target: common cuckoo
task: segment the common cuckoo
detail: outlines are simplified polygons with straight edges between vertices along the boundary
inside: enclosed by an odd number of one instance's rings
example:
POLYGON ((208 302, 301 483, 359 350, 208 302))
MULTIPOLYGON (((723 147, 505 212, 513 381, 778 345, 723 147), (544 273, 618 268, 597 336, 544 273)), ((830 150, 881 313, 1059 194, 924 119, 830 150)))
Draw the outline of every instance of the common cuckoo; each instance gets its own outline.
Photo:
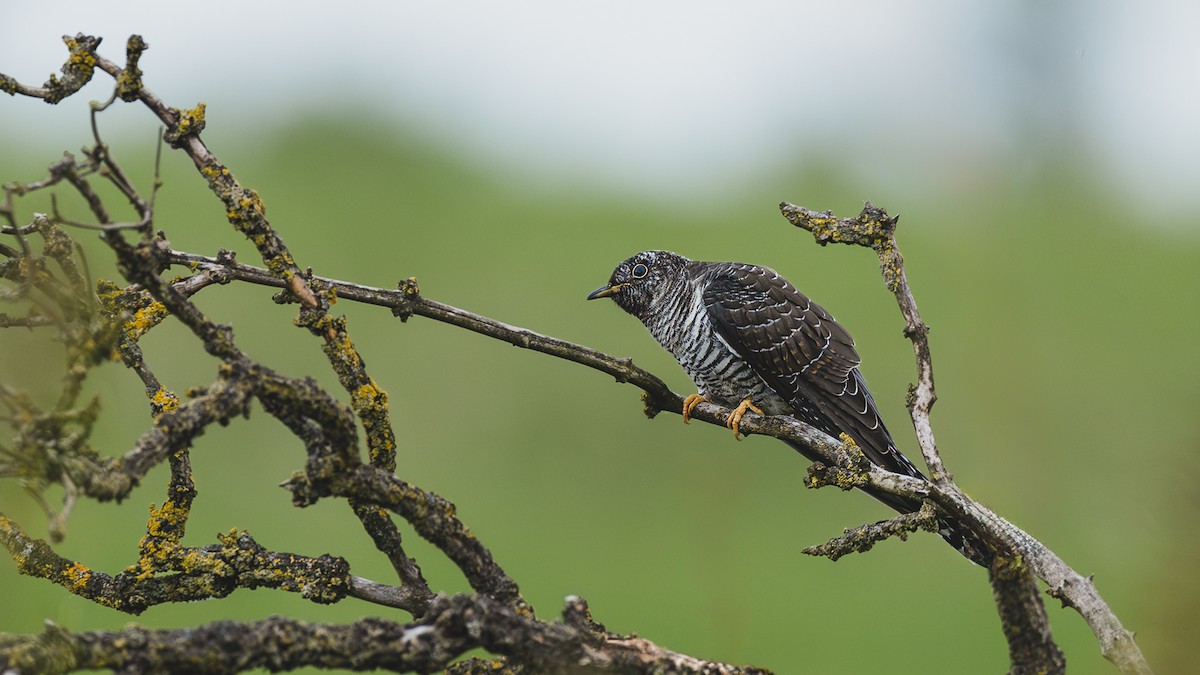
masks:
MULTIPOLYGON (((749 410, 762 414, 793 416, 836 438, 844 432, 856 443, 868 460, 888 471, 925 480, 924 476, 897 448, 880 415, 858 367, 861 362, 850 335, 830 314, 770 268, 740 263, 694 261, 667 251, 643 251, 617 265, 608 284, 588 294, 588 300, 611 297, 617 305, 643 322, 655 339, 679 361, 700 392, 687 397, 682 410, 685 422, 696 405, 706 400, 734 409, 726 423, 738 438, 740 418, 749 410)), ((991 557, 985 544, 950 521, 942 520, 939 533, 972 561, 987 567, 991 557)), ((867 490, 875 498, 902 513, 917 511, 920 502, 887 493, 867 490)), ((819 459, 804 446, 789 444, 814 462, 819 459)))

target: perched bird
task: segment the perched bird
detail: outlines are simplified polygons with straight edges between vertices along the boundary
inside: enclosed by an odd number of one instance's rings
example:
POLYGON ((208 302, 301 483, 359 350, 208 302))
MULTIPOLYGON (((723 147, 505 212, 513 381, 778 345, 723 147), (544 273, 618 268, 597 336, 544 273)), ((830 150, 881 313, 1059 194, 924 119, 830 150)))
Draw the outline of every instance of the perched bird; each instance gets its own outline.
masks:
MULTIPOLYGON (((740 263, 694 261, 669 251, 643 251, 617 265, 608 283, 589 294, 586 299, 612 298, 617 305, 643 322, 655 339, 678 360, 699 390, 686 398, 682 410, 685 422, 696 405, 705 400, 735 409, 726 422, 738 438, 740 419, 749 409, 759 414, 789 414, 836 438, 843 432, 853 439, 868 460, 890 472, 923 479, 923 475, 897 448, 881 418, 858 367, 861 362, 849 333, 827 312, 770 268, 740 263)), ((950 521, 941 521, 940 534, 971 560, 987 567, 991 557, 986 546, 950 521)), ((917 511, 920 502, 868 489, 875 498, 902 513, 917 511)), ((811 460, 819 460, 804 447, 788 443, 811 460)))

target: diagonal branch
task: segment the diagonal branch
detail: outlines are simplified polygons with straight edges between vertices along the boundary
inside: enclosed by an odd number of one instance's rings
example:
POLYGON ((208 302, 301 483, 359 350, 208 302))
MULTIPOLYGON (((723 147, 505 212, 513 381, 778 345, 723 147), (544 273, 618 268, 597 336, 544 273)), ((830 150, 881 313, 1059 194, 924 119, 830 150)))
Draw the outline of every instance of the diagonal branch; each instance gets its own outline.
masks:
POLYGON ((910 393, 910 409, 919 445, 933 481, 952 481, 952 477, 948 475, 936 447, 928 414, 936 400, 933 375, 932 357, 927 337, 929 329, 922 319, 907 281, 903 258, 894 234, 898 219, 868 203, 855 219, 838 219, 828 212, 819 213, 785 202, 780 204, 781 213, 793 224, 813 233, 819 244, 840 243, 864 246, 875 250, 880 259, 880 267, 886 287, 895 295, 905 322, 904 335, 912 341, 917 363, 918 383, 910 393))
POLYGON ((139 100, 151 110, 167 128, 164 137, 173 147, 181 149, 189 156, 214 193, 225 205, 227 218, 236 229, 255 245, 268 269, 287 282, 287 287, 305 307, 317 307, 319 302, 314 293, 301 282, 300 269, 278 234, 267 219, 265 206, 256 191, 243 186, 209 149, 199 136, 205 125, 205 107, 203 103, 190 110, 172 108, 142 84, 136 59, 147 46, 136 34, 128 40, 127 57, 132 61, 124 68, 94 52, 95 65, 117 80, 122 100, 139 100))
MULTIPOLYGON (((894 234, 898 219, 867 202, 859 216, 841 220, 829 212, 816 212, 783 201, 780 205, 781 213, 793 224, 812 233, 819 244, 844 243, 872 248, 879 256, 885 285, 894 294, 905 321, 905 335, 912 341, 917 362, 918 384, 910 389, 909 409, 922 453, 932 473, 934 500, 964 522, 982 525, 986 533, 1002 541, 1015 556, 993 567, 991 577, 999 600, 1002 594, 999 585, 1014 579, 1013 566, 1028 565, 1030 571, 1050 586, 1050 594, 1079 611, 1100 642, 1102 653, 1124 673, 1151 673, 1150 669, 1133 638, 1097 592, 1090 578, 1083 577, 1037 540, 963 493, 944 466, 936 447, 929 417, 936 395, 934 388, 931 353, 927 338, 928 328, 922 320, 904 272, 903 260, 894 234)), ((1020 641, 1036 647, 1049 642, 1049 628, 1042 605, 1031 584, 1007 583, 1007 593, 1025 593, 1026 603, 1012 602, 999 605, 1011 649, 1020 641), (1045 633, 1034 639, 1010 633, 1007 628, 1023 623, 1011 618, 1023 610, 1040 616, 1027 615, 1025 625, 1045 633)))
MULTIPOLYGON (((610 375, 619 382, 632 384, 642 390, 648 414, 652 416, 661 412, 682 413, 683 397, 673 391, 657 376, 633 364, 632 359, 615 357, 588 347, 542 334, 420 296, 412 279, 404 280, 398 289, 386 289, 321 277, 313 277, 332 289, 339 298, 389 308, 403 319, 414 315, 453 325, 523 348, 571 361, 610 375)), ((840 465, 844 456, 841 444, 826 434, 792 417, 746 415, 740 426, 744 433, 767 435, 800 443, 811 449, 831 465, 840 465)), ((235 262, 227 252, 211 257, 171 250, 167 258, 170 263, 201 271, 221 270, 218 276, 278 288, 285 288, 284 283, 267 270, 235 262)), ((869 485, 894 494, 920 499, 932 494, 930 483, 872 467, 866 473, 869 485)), ((696 406, 690 417, 723 427, 731 411, 721 406, 706 402, 696 406)))

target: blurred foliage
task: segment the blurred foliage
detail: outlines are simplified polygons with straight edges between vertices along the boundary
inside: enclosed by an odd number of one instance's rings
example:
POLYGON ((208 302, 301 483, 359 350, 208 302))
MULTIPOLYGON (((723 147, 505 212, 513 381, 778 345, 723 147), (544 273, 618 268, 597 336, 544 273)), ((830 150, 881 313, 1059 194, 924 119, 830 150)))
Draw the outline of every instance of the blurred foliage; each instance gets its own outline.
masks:
MULTIPOLYGON (((916 457, 902 401, 913 358, 870 251, 819 247, 775 212, 780 199, 851 216, 866 198, 902 217, 900 235, 912 284, 931 332, 940 397, 934 418, 942 454, 964 488, 1048 544, 1079 571, 1090 574, 1159 672, 1183 672, 1195 660, 1188 646, 1200 589, 1193 574, 1200 552, 1193 526, 1200 514, 1197 474, 1200 332, 1200 238, 1194 228, 1156 228, 1079 167, 1051 157, 1023 172, 969 167, 935 199, 913 202, 889 185, 855 185, 838 161, 811 157, 746 178, 747 190, 724 200, 640 201, 580 185, 545 185, 508 169, 482 167, 416 139, 381 136, 366 122, 306 120, 270 133, 238 137, 229 122, 211 124, 205 140, 245 185, 256 189, 299 263, 323 275, 384 287, 415 274, 426 297, 628 357, 688 392, 684 374, 634 320, 609 304, 583 301, 620 260, 639 250, 665 247, 695 258, 744 260, 771 265, 832 311, 857 337, 867 377, 902 448, 916 457)), ((801 489, 806 463, 780 443, 758 437, 734 444, 728 431, 666 415, 646 421, 636 391, 589 370, 415 317, 404 325, 382 309, 341 304, 370 373, 389 394, 400 443, 398 474, 451 500, 544 617, 556 615, 566 594, 586 596, 598 621, 687 653, 792 672, 1002 672, 1008 661, 985 576, 933 536, 920 536, 837 562, 801 556, 800 549, 889 512, 861 495, 801 489)), ((389 569, 343 503, 329 501, 298 511, 276 485, 304 460, 301 446, 261 413, 199 438, 192 456, 198 493, 185 544, 202 545, 230 527, 245 528, 274 550, 346 555, 355 574, 390 582, 389 569)), ((214 318, 229 325, 248 354, 289 375, 310 374, 339 391, 313 337, 290 326, 296 308, 271 304, 271 289, 233 285, 205 290, 197 301, 214 318)), ((254 265, 253 248, 237 238, 186 158, 167 151, 156 221, 176 248, 206 255, 227 247, 254 265)), ((125 505, 80 503, 60 552, 112 573, 133 562, 150 503, 162 503, 166 472, 160 466, 125 505)), ((74 630, 117 628, 130 620, 0 564, 0 631, 36 632, 48 618, 74 630)), ((343 621, 388 610, 351 601, 325 608, 284 593, 239 591, 227 600, 152 608, 135 621, 162 628, 281 614, 321 621, 343 621)), ((86 384, 105 406, 95 443, 106 455, 124 452, 150 421, 137 378, 113 363, 86 384)), ((61 358, 49 331, 0 331, 2 380, 50 398, 61 358)), ((183 330, 168 321, 142 341, 148 363, 176 391, 212 380, 216 365, 183 330)), ((1073 611, 1051 608, 1053 627, 1074 673, 1111 673, 1087 627, 1073 611)), ((44 536, 44 517, 13 480, 0 482, 0 508, 37 536, 44 536)), ((435 590, 466 591, 459 574, 413 535, 407 540, 435 590)), ((0 155, 0 180, 33 180, 56 153, 25 150, 0 155)), ((149 188, 151 147, 133 142, 113 145, 126 167, 149 188)), ((94 275, 116 278, 109 258, 90 232, 80 231, 94 275)), ((86 219, 83 204, 66 199, 63 211, 86 219)), ((37 196, 20 204, 25 213, 49 207, 37 196)))

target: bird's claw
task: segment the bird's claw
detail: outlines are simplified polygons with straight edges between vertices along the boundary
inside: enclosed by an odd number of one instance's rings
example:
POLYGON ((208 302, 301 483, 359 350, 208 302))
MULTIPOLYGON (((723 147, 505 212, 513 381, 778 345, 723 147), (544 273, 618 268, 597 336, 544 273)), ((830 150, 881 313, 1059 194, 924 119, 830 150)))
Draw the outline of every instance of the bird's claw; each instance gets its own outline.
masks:
POLYGON ((682 410, 682 414, 685 424, 690 423, 690 416, 695 407, 706 400, 704 397, 699 394, 691 394, 684 399, 682 410))
POLYGON ((759 415, 765 414, 761 409, 754 405, 751 398, 747 397, 741 401, 726 420, 726 426, 732 430, 736 440, 741 440, 739 428, 740 422, 745 413, 750 410, 759 415))

